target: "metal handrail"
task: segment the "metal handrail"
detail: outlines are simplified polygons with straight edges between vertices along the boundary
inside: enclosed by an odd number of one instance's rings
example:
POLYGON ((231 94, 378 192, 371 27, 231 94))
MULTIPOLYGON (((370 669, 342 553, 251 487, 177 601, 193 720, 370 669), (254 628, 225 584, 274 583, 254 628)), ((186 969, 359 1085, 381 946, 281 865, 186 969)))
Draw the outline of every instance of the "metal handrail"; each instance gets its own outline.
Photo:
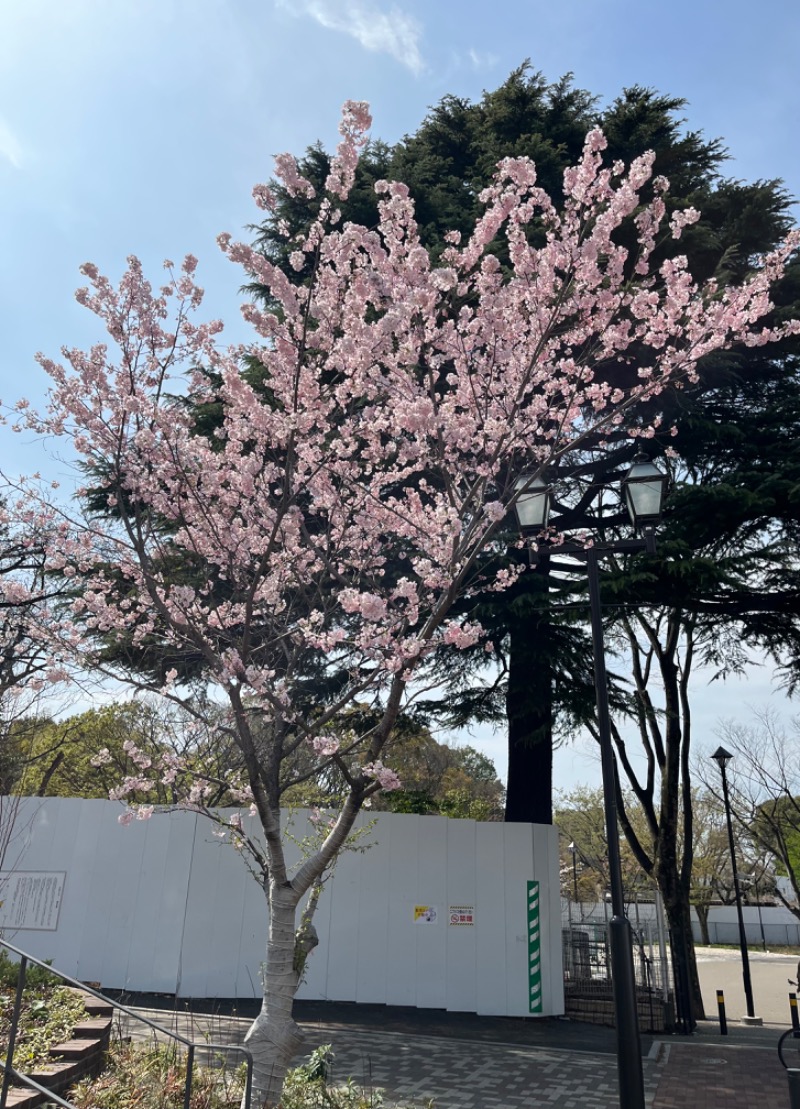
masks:
MULTIPOLYGON (((37 965, 77 989, 92 996, 132 1019, 144 1024, 153 1030, 185 1046, 187 1056, 186 1079, 184 1094, 184 1109, 190 1109, 193 1071, 196 1047, 208 1051, 237 1052, 245 1057, 247 1073, 242 1109, 250 1109, 253 1071, 253 1055, 248 1049, 240 1045, 207 1042, 197 1043, 172 1030, 160 1025, 130 1008, 27 953, 0 937, 0 945, 20 957, 20 968, 5 1065, 0 1062, 3 1069, 3 1082, 0 1094, 0 1109, 6 1109, 7 1093, 12 1078, 21 1077, 13 1069, 13 1058, 19 1017, 28 963, 37 965)), ((70 1104, 54 1096, 50 1099, 70 1109, 70 1104)), ((38 1088, 36 1083, 29 1079, 29 1083, 38 1088)))
MULTIPOLYGON (((7 1075, 10 1083, 12 1079, 16 1082, 21 1083, 46 1096, 48 1102, 54 1102, 65 1109, 76 1109, 73 1105, 48 1088, 41 1085, 28 1076, 14 1070, 10 1070, 2 1060, 0 1060, 0 1066, 4 1073, 4 1080, 7 1075)), ((4 1082, 4 1098, 5 1096, 5 1080, 4 1082)), ((1 1103, 5 1106, 5 1100, 1 1103)))

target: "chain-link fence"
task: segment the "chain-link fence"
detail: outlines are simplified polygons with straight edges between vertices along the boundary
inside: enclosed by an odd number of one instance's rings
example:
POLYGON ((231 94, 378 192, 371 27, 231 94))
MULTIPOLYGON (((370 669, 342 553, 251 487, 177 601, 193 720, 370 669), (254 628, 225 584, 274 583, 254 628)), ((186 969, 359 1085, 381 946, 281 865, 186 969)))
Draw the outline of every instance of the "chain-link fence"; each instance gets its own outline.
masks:
MULTIPOLYGON (((562 929, 563 960, 565 984, 565 1012, 568 1017, 593 1023, 614 1025, 608 926, 603 920, 566 923, 562 929)), ((644 920, 632 929, 634 968, 640 1029, 644 1031, 662 1031, 672 1026, 674 1003, 671 987, 671 973, 663 937, 660 933, 656 921, 644 920)))

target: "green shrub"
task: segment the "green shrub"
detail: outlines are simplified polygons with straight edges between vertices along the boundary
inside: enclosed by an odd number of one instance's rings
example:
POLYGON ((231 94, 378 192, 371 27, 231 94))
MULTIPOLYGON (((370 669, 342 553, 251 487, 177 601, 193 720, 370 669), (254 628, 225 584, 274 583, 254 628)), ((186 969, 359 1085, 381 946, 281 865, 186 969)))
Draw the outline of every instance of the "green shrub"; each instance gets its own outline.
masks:
MULTIPOLYGON (((13 1061, 15 1068, 21 1071, 30 1071, 51 1060, 49 1052, 50 1047, 71 1038, 73 1026, 87 1015, 81 996, 67 987, 47 984, 26 985, 23 995, 13 1061)), ((0 1042, 8 1043, 15 998, 16 982, 12 986, 0 985, 0 1042)))
MULTIPOLYGON (((16 989, 18 981, 20 967, 18 962, 13 960, 5 949, 0 949, 0 990, 16 989)), ((31 987, 48 986, 58 986, 61 981, 57 975, 35 964, 29 963, 26 972, 26 985, 31 987)))

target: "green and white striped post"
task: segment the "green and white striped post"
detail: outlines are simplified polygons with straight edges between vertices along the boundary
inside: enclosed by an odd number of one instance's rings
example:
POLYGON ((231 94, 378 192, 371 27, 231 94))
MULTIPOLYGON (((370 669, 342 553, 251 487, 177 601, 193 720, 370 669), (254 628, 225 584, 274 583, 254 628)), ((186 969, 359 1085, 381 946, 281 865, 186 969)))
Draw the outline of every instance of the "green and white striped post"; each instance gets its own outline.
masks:
POLYGON ((543 1006, 541 972, 540 892, 540 885, 538 881, 528 881, 527 886, 527 920, 529 979, 529 1013, 534 1014, 541 1014, 543 1006))

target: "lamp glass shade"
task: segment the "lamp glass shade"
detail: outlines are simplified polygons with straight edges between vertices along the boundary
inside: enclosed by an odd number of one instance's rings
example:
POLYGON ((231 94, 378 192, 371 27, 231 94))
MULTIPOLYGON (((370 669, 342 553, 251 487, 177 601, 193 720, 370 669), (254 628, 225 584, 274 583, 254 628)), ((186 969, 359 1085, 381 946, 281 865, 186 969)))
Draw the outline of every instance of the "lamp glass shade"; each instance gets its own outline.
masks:
POLYGON ((520 492, 515 505, 515 510, 521 530, 542 530, 547 527, 550 507, 550 488, 540 475, 533 478, 523 475, 515 483, 515 490, 525 490, 520 492))
POLYGON ((721 770, 724 770, 733 758, 733 755, 721 746, 720 745, 711 757, 715 761, 717 762, 721 770))
POLYGON ((652 524, 658 521, 661 515, 662 504, 667 478, 652 461, 640 454, 635 457, 631 466, 622 483, 626 504, 631 520, 635 527, 652 524))

